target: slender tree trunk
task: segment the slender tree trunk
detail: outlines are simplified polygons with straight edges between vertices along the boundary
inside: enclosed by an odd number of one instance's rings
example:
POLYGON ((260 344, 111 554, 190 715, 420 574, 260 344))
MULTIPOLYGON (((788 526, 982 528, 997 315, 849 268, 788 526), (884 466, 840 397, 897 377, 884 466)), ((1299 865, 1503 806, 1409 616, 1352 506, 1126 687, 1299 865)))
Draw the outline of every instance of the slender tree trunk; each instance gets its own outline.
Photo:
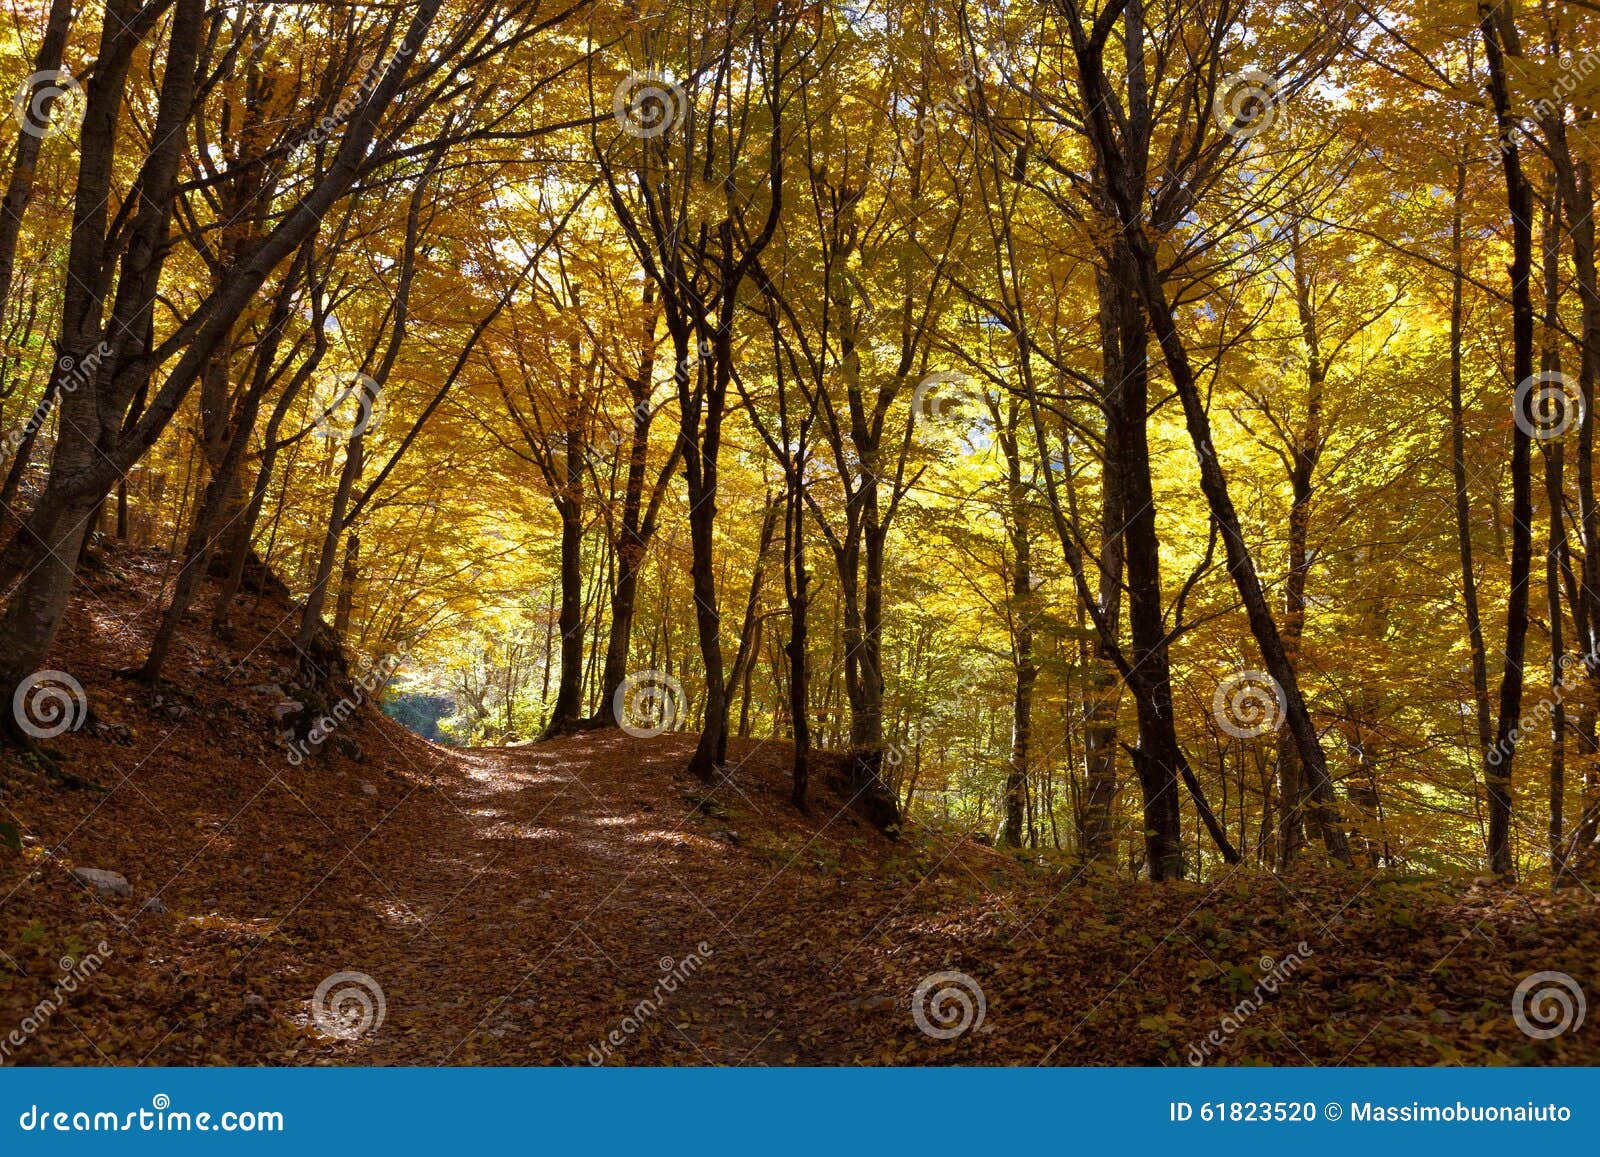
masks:
POLYGON ((741 738, 748 735, 748 708, 750 672, 755 663, 759 633, 759 603, 765 577, 766 557, 776 533, 778 521, 782 511, 782 500, 769 495, 764 508, 758 540, 757 555, 752 571, 740 632, 739 643, 729 677, 729 686, 742 688, 739 731, 741 738))
MULTIPOLYGON (((1596 499, 1593 471, 1596 383, 1600 378, 1600 280, 1596 276, 1595 203, 1590 162, 1572 157, 1567 141, 1565 111, 1556 105, 1542 119, 1572 250, 1572 261, 1581 307, 1581 347, 1579 385, 1584 404, 1579 427, 1575 467, 1578 496, 1578 530, 1583 547, 1579 585, 1573 608, 1576 641, 1591 691, 1578 708, 1577 735, 1583 775, 1584 807, 1566 847, 1572 852, 1591 847, 1600 831, 1600 739, 1597 735, 1596 699, 1600 696, 1600 577, 1600 505, 1596 499)), ((1593 124, 1586 116, 1581 123, 1593 124)))
POLYGON ((334 630, 341 640, 348 640, 354 604, 355 589, 360 573, 359 561, 360 543, 359 535, 353 531, 346 534, 345 549, 336 604, 334 630))
MULTIPOLYGON (((41 85, 31 85, 21 98, 28 127, 19 127, 13 158, 12 169, 4 198, 0 203, 0 314, 5 310, 13 280, 16 252, 24 215, 31 199, 39 151, 55 100, 53 85, 48 80, 41 85)), ((33 76, 60 71, 72 19, 73 0, 52 0, 39 50, 33 64, 33 76)))
MULTIPOLYGON (((1297 222, 1289 228, 1298 317, 1307 360, 1307 398, 1305 418, 1296 435, 1290 458, 1291 507, 1289 514, 1288 566, 1284 592, 1283 640, 1288 661, 1298 663, 1306 616, 1306 590, 1310 567, 1308 540, 1314 477, 1324 439, 1321 422, 1326 369, 1322 357, 1312 293, 1297 222)), ((1309 795, 1297 745, 1292 734, 1280 730, 1277 743, 1280 778, 1278 852, 1280 870, 1287 870, 1305 839, 1305 808, 1309 795)))
POLYGON ((1464 265, 1463 242, 1463 207, 1466 185, 1466 165, 1458 161, 1452 228, 1452 286, 1450 328, 1450 390, 1453 488, 1464 612, 1469 638, 1478 747, 1475 759, 1486 781, 1490 771, 1488 760, 1493 741, 1492 709, 1489 697, 1486 648, 1480 615, 1472 543, 1466 457, 1462 371, 1464 319, 1463 314, 1464 265))
POLYGON ((1137 697, 1139 741, 1134 760, 1144 794, 1147 869, 1154 880, 1179 879, 1185 874, 1179 792, 1179 754, 1174 720, 1160 569, 1160 545, 1155 522, 1155 500, 1151 481, 1147 423, 1148 401, 1148 332, 1138 302, 1128 251, 1117 245, 1112 257, 1111 280, 1115 290, 1119 361, 1107 373, 1108 469, 1114 470, 1125 519, 1122 531, 1130 639, 1129 664, 1145 692, 1137 697))
POLYGON ((1026 487, 1022 473, 1022 461, 1018 439, 1019 407, 1014 399, 1007 403, 1007 412, 1003 420, 997 407, 994 412, 998 437, 1005 458, 1007 477, 1007 530, 1011 545, 1010 610, 1013 658, 1012 734, 1007 772, 1001 842, 1010 848, 1023 846, 1029 798, 1029 766, 1032 723, 1032 700, 1037 671, 1034 661, 1033 624, 1036 602, 1033 592, 1026 487))
MULTIPOLYGON (((1504 654, 1495 742, 1489 754, 1488 796, 1489 826, 1486 852, 1491 872, 1504 877, 1514 876, 1511 837, 1513 802, 1513 768, 1522 700, 1532 549, 1531 441, 1526 421, 1514 422, 1511 467, 1512 495, 1512 538, 1504 654)), ((1513 378, 1519 386, 1533 376, 1534 312, 1531 288, 1533 194, 1522 170, 1516 138, 1518 127, 1512 107, 1506 57, 1520 55, 1512 16, 1504 10, 1480 2, 1481 29, 1489 71, 1491 97, 1496 115, 1512 237, 1511 286, 1513 337, 1513 378)))
MULTIPOLYGON (((1106 415, 1100 513, 1099 613, 1113 639, 1119 633, 1124 581, 1124 500, 1120 489, 1123 470, 1119 460, 1118 422, 1111 417, 1112 403, 1121 386, 1122 315, 1117 288, 1106 269, 1097 273, 1103 375, 1101 405, 1106 415)), ((1103 640, 1084 654, 1084 755, 1086 794, 1080 843, 1086 861, 1105 861, 1114 851, 1113 828, 1115 803, 1118 790, 1117 763, 1118 716, 1122 685, 1103 640)), ((1076 514, 1071 457, 1063 441, 1068 500, 1076 514)), ((1085 608, 1080 600, 1078 611, 1081 625, 1085 608)))
MULTIPOLYGON (((727 703, 715 566, 715 525, 717 486, 717 467, 723 399, 713 384, 699 400, 692 398, 688 386, 690 343, 687 334, 673 334, 682 417, 685 472, 691 544, 691 586, 695 609, 696 632, 705 676, 704 722, 688 771, 707 783, 713 781, 726 756, 727 703), (702 409, 705 413, 705 431, 700 430, 702 409)), ((719 365, 712 372, 722 372, 719 365)))
MULTIPOLYGON (((1566 555, 1566 536, 1563 517, 1564 495, 1564 446, 1559 440, 1542 443, 1548 537, 1545 564, 1546 606, 1550 631, 1551 742, 1548 775, 1548 809, 1547 842, 1552 888, 1559 885, 1565 868, 1566 856, 1563 815, 1566 763, 1566 711, 1565 694, 1568 666, 1563 639, 1561 579, 1566 555)), ((1559 341, 1561 206, 1559 187, 1553 194, 1543 225, 1544 341, 1540 370, 1551 375, 1560 375, 1559 341)))
POLYGON ((629 384, 632 403, 628 466, 620 524, 615 545, 616 577, 610 604, 611 612, 596 717, 600 726, 614 726, 617 722, 614 698, 626 676, 639 579, 655 529, 661 499, 678 460, 678 449, 674 449, 646 504, 644 496, 650 432, 653 416, 650 406, 655 360, 655 303, 653 282, 645 282, 644 303, 648 319, 642 339, 639 374, 629 384))
MULTIPOLYGON (((560 638, 560 672, 555 701, 549 721, 541 737, 546 740, 569 733, 576 729, 582 713, 582 679, 584 642, 582 604, 582 513, 578 502, 569 494, 558 499, 556 504, 562 525, 560 557, 560 605, 558 622, 560 638)), ((577 458, 577 468, 582 469, 577 439, 571 439, 567 456, 569 479, 576 480, 577 475, 570 473, 577 458)))
POLYGON ((784 648, 789 668, 788 699, 794 745, 791 802, 802 812, 807 810, 810 746, 808 644, 809 577, 805 560, 805 506, 803 494, 804 438, 794 453, 795 464, 788 473, 785 500, 785 574, 790 633, 784 648))

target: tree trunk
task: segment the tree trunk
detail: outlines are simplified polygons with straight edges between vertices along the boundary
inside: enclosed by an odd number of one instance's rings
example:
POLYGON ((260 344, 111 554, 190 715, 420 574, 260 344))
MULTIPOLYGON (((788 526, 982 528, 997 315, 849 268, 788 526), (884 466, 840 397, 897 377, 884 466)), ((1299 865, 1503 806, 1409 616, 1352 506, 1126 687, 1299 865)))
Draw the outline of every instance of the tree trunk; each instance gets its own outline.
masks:
POLYGON ((1143 791, 1147 870, 1153 880, 1181 879, 1185 872, 1178 787, 1180 759, 1173 715, 1170 670, 1160 576, 1160 545, 1156 527, 1147 430, 1148 392, 1148 333, 1138 304, 1129 252, 1119 244, 1111 257, 1111 277, 1118 336, 1116 364, 1107 370, 1107 470, 1113 473, 1125 516, 1122 534, 1130 637, 1129 662, 1143 693, 1136 697, 1140 739, 1134 760, 1143 791))
MULTIPOLYGON (((1511 471, 1512 491, 1512 541, 1504 653, 1495 743, 1489 754, 1487 786, 1489 825, 1486 851, 1491 871, 1505 878, 1515 875, 1510 836, 1513 804, 1513 768, 1522 700, 1532 548, 1531 438, 1525 420, 1513 423, 1511 471)), ((1517 119, 1512 109, 1506 56, 1520 56, 1513 19, 1503 10, 1480 3, 1481 28, 1490 77, 1490 93, 1496 116, 1512 237, 1511 286, 1513 334, 1513 378, 1520 386, 1533 376, 1534 312, 1531 289, 1533 195, 1521 167, 1517 138, 1517 119)))
MULTIPOLYGON (((1292 447, 1290 461, 1291 506, 1289 514, 1288 565, 1284 591, 1283 641, 1288 662, 1298 663, 1306 615, 1306 591, 1310 565, 1308 542, 1313 482, 1323 440, 1321 420, 1326 369, 1322 357, 1312 294, 1297 223, 1291 223, 1289 231, 1298 318, 1307 361, 1307 398, 1305 418, 1292 447)), ((1278 868, 1286 871, 1305 839, 1305 807, 1310 794, 1293 734, 1278 731, 1279 793, 1278 868)))
POLYGON ((1464 316, 1463 311, 1464 264, 1463 243, 1463 214, 1466 183, 1466 163, 1458 162, 1452 228, 1452 286, 1450 328, 1450 392, 1453 490, 1464 612, 1469 637, 1478 749, 1474 758, 1486 780, 1491 771, 1488 760, 1493 741, 1493 720, 1488 688, 1487 655, 1480 615, 1472 543, 1466 455, 1462 372, 1464 316))
MULTIPOLYGON (((570 493, 555 502, 561 519, 559 635, 560 639, 560 673, 555 700, 550 719, 540 738, 546 740, 575 731, 582 715, 582 684, 584 637, 582 607, 582 509, 570 493)), ((569 472, 579 444, 574 439, 567 456, 569 472)))
MULTIPOLYGON (((31 198, 39 151, 56 97, 50 82, 30 86, 21 98, 27 127, 20 127, 13 156, 12 170, 4 198, 0 203, 0 314, 8 301, 14 273, 16 251, 24 216, 31 198), (36 95, 40 104, 34 106, 36 95)), ((33 63, 33 76, 60 71, 72 19, 73 0, 52 0, 39 51, 33 63)))

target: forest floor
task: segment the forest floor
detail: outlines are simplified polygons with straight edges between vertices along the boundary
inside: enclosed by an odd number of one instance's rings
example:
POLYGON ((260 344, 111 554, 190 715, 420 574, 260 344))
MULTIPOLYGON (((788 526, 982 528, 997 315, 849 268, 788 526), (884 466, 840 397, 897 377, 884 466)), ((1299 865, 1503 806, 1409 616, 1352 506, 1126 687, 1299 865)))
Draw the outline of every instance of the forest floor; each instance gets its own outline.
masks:
MULTIPOLYGON (((1204 881, 1154 887, 1084 872, 1065 861, 1007 855, 957 833, 911 825, 897 842, 874 831, 823 783, 810 817, 787 805, 787 750, 780 742, 735 741, 727 780, 709 789, 683 773, 693 737, 676 733, 642 741, 609 730, 521 748, 453 750, 430 744, 365 708, 342 727, 342 748, 290 765, 275 730, 294 611, 269 596, 244 609, 236 643, 214 643, 197 620, 182 637, 160 696, 114 673, 141 659, 166 562, 154 554, 117 556, 89 574, 52 662, 82 682, 93 712, 85 726, 51 741, 69 770, 106 790, 66 790, 16 756, 0 764, 0 822, 16 826, 22 850, 0 849, 0 1064, 921 1064, 1600 1063, 1596 1017, 1552 1039, 1532 1039, 1512 1019, 1513 990, 1532 972, 1565 972, 1590 993, 1600 991, 1600 903, 1582 887, 1553 897, 1466 879, 1423 881, 1376 872, 1226 873, 1204 881), (918 982, 946 971, 972 1007, 959 1036, 924 1032, 912 1010, 918 982), (71 874, 76 867, 118 872, 129 894, 104 893, 71 874)), ((947 1000, 921 1018, 936 1031, 961 1005, 947 1000)))

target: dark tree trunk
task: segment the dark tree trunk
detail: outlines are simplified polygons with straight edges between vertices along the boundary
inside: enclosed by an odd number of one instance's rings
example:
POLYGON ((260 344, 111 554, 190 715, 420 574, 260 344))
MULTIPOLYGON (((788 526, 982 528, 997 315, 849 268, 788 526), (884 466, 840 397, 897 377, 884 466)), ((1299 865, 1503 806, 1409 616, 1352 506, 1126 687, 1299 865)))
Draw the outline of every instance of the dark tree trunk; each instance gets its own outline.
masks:
MULTIPOLYGON (((556 501, 562 527, 560 559, 560 605, 558 621, 560 640, 560 674, 550 719, 541 737, 546 740, 576 731, 581 718, 584 638, 583 607, 582 545, 583 535, 581 505, 569 494, 556 501)), ((572 470, 581 451, 577 439, 571 439, 567 455, 568 470, 572 470)), ((576 479, 578 475, 569 473, 568 478, 576 479)), ((581 470, 581 458, 576 467, 581 470)))
POLYGON ((809 720, 809 675, 807 657, 807 614, 809 603, 809 578, 805 561, 805 504, 800 489, 803 485, 803 444, 795 453, 797 464, 791 470, 785 497, 785 558, 786 592, 791 631, 784 648, 789 668, 788 695, 794 746, 791 801, 802 813, 808 809, 809 761, 811 742, 809 720))
POLYGON ((1463 247, 1463 204, 1466 186, 1466 166, 1458 161, 1452 228, 1452 287, 1450 329, 1450 396, 1454 503, 1465 620, 1468 631, 1473 686, 1477 743, 1475 759, 1486 779, 1490 772, 1488 758, 1493 742, 1493 722, 1488 687, 1486 647, 1481 622, 1471 534, 1470 501, 1465 450, 1465 427, 1462 374, 1464 313, 1463 292, 1465 273, 1463 247))
MULTIPOLYGON (((1289 515, 1288 562, 1284 593, 1283 641, 1288 661, 1298 663, 1306 616, 1306 589, 1310 569, 1309 530, 1314 478, 1323 445, 1322 414, 1325 375, 1313 298, 1297 224, 1291 224, 1290 233, 1297 314, 1307 361, 1307 399, 1305 417, 1290 448, 1291 505, 1289 515)), ((1310 795, 1295 737, 1287 731, 1278 732, 1279 789, 1278 866, 1281 871, 1289 868, 1305 839, 1305 811, 1310 795)))
POLYGON ((1007 471, 1007 521, 1012 550, 1011 605, 1013 644, 1013 669, 1012 734, 1005 788, 1005 806, 1001 837, 1002 843, 1013 848, 1023 846, 1028 799, 1033 690, 1038 674, 1034 661, 1033 623, 1036 603, 1031 581, 1030 539, 1026 504, 1028 489, 1024 483, 1018 439, 1018 404, 1013 400, 1003 427, 995 414, 1007 471))
MULTIPOLYGON (((1489 826, 1486 852, 1491 872, 1506 878, 1514 875, 1511 839, 1513 768, 1523 690, 1532 546, 1531 438, 1525 420, 1513 423, 1511 471, 1512 491, 1512 538, 1504 654, 1495 742, 1489 756, 1487 787, 1489 826)), ((1513 336, 1513 379, 1520 385, 1533 376, 1534 310, 1531 289, 1533 206, 1531 189, 1522 170, 1516 136, 1519 130, 1512 108, 1506 56, 1520 56, 1514 24, 1503 10, 1480 4, 1481 29, 1490 76, 1490 94, 1496 116, 1512 238, 1511 285, 1513 336)))
MULTIPOLYGON (((33 85, 23 96, 24 116, 37 131, 19 127, 13 158, 12 170, 4 198, 0 203, 0 314, 8 301, 14 274, 16 251, 25 212, 31 199, 38 155, 51 110, 56 101, 47 84, 42 88, 33 85), (40 103, 36 110, 33 103, 37 93, 40 103), (33 120, 36 111, 40 120, 33 120)), ((33 76, 60 71, 72 19, 73 0, 52 0, 39 51, 33 63, 33 76)))

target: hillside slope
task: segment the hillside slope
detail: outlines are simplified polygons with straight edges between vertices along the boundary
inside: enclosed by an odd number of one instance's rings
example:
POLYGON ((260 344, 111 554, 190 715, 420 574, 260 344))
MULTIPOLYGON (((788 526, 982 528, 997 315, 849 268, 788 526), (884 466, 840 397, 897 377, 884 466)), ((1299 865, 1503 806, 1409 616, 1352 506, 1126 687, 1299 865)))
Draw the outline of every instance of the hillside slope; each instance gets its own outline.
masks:
POLYGON ((1461 882, 1402 882, 1373 873, 1264 879, 1241 874, 1165 888, 1130 884, 1005 855, 954 834, 915 827, 891 844, 824 788, 809 818, 788 807, 784 745, 736 742, 728 781, 710 790, 682 773, 693 738, 596 732, 537 746, 460 751, 434 746, 363 706, 341 725, 324 753, 292 763, 280 735, 293 609, 271 594, 246 611, 235 642, 210 640, 202 607, 174 653, 171 686, 156 694, 115 674, 141 659, 166 560, 149 554, 112 558, 78 595, 54 663, 82 683, 92 712, 80 730, 50 740, 73 773, 107 790, 64 790, 35 767, 6 758, 0 817, 19 828, 23 850, 0 852, 0 1063, 156 1064, 1269 1063, 1600 1062, 1600 1031, 1591 1021, 1546 1040, 1530 1038, 1512 1019, 1513 990, 1529 974, 1556 970, 1596 992, 1600 905, 1583 892, 1551 898, 1461 882), (73 875, 83 868, 120 873, 126 895, 73 875))

